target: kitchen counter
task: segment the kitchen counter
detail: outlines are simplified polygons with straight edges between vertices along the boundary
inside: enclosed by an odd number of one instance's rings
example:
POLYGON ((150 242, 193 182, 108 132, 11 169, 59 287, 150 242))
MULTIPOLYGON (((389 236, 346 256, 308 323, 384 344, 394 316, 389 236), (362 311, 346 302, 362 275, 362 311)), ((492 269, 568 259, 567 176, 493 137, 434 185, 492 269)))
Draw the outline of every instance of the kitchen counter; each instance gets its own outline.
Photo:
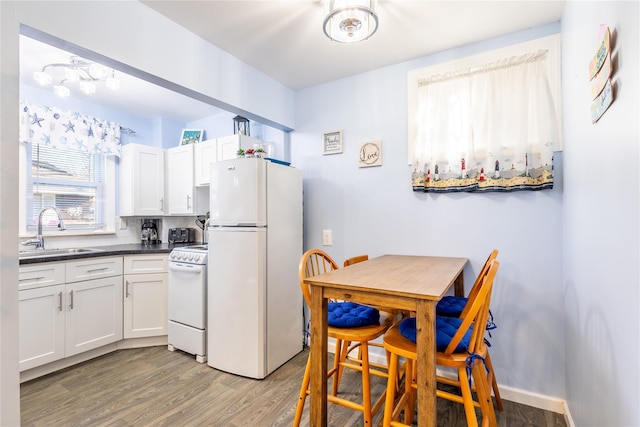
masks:
POLYGON ((199 241, 192 243, 179 243, 173 244, 165 243, 150 245, 146 245, 139 243, 102 246, 86 246, 95 249, 100 251, 92 252, 69 253, 57 255, 49 255, 45 257, 32 257, 20 259, 19 264, 24 265, 48 262, 76 260, 76 259, 111 256, 128 255, 142 254, 169 253, 176 247, 182 247, 192 245, 200 245, 199 241))

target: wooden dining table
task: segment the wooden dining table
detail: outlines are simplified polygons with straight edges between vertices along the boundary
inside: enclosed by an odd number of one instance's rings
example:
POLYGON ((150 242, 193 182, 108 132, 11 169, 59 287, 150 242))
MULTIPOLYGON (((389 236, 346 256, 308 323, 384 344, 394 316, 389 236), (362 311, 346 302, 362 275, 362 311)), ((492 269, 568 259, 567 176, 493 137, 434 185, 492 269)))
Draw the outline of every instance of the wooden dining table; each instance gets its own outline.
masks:
POLYGON ((348 300, 360 303, 412 311, 416 313, 417 347, 418 425, 435 427, 436 423, 435 310, 437 303, 454 284, 456 296, 464 293, 463 271, 468 258, 426 256, 384 255, 357 264, 305 279, 311 290, 311 343, 310 426, 327 426, 327 309, 328 299, 348 300))

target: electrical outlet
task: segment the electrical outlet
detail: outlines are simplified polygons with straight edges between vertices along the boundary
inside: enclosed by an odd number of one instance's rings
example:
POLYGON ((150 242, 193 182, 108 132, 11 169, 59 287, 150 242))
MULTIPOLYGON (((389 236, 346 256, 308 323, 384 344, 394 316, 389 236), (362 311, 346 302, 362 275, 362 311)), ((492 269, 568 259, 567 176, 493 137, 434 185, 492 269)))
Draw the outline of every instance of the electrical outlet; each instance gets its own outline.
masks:
POLYGON ((331 246, 332 244, 332 231, 330 230, 323 230, 323 245, 326 246, 331 246))

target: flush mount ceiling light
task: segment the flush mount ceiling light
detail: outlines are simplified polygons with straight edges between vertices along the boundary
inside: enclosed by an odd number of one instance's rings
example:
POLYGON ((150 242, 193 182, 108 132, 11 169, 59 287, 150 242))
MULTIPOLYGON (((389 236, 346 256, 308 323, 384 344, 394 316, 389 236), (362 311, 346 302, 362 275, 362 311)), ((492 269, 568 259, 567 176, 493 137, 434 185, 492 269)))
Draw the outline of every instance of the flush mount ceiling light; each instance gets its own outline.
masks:
POLYGON ((89 60, 76 56, 71 56, 69 63, 54 63, 45 65, 41 71, 34 72, 34 79, 42 85, 46 85, 51 84, 54 80, 58 82, 54 87, 54 92, 60 96, 70 96, 69 84, 77 84, 79 89, 86 94, 92 94, 96 92, 96 84, 104 82, 106 87, 112 90, 118 89, 120 81, 115 76, 115 72, 113 69, 89 60))
POLYGON ((332 40, 345 43, 356 42, 368 39, 375 33, 378 27, 378 18, 374 10, 374 4, 375 0, 327 0, 328 6, 328 12, 325 18, 323 26, 324 33, 332 40))

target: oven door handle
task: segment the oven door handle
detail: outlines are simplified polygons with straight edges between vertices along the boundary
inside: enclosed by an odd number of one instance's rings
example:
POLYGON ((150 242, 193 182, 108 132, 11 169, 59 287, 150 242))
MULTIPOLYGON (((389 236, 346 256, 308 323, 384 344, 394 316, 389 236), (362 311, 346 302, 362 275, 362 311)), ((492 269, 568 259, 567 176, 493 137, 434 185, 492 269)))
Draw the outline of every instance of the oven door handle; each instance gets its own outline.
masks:
POLYGON ((201 273, 204 267, 203 265, 185 264, 173 262, 169 262, 169 270, 197 274, 201 273))

